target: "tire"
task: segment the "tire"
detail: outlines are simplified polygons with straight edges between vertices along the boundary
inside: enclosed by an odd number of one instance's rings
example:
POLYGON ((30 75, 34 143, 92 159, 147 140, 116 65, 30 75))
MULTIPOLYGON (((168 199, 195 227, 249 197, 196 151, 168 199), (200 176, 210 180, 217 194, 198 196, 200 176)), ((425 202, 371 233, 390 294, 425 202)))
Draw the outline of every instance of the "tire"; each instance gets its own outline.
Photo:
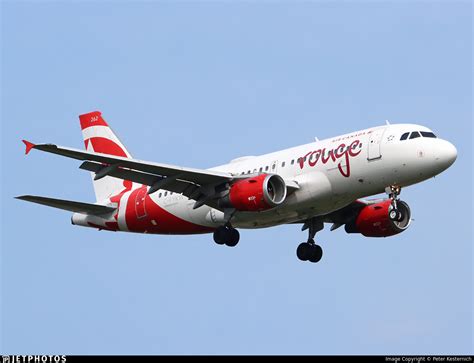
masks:
POLYGON ((322 248, 318 245, 311 245, 311 248, 308 260, 313 263, 316 263, 320 261, 322 257, 323 253, 323 252, 322 248))
POLYGON ((393 209, 389 212, 389 216, 390 220, 394 221, 398 221, 400 217, 400 213, 397 209, 393 209))
POLYGON ((309 257, 309 254, 311 246, 308 243, 304 242, 297 247, 296 255, 297 254, 298 259, 299 259, 302 261, 307 261, 309 257))
POLYGON ((400 211, 398 211, 397 221, 400 222, 404 219, 404 216, 402 212, 400 211))
POLYGON ((218 245, 223 245, 225 242, 227 234, 227 229, 223 226, 219 226, 214 232, 213 236, 215 243, 220 244, 218 245))
POLYGON ((240 237, 239 231, 233 228, 232 228, 227 230, 227 239, 225 243, 226 245, 230 247, 234 247, 238 244, 240 237))

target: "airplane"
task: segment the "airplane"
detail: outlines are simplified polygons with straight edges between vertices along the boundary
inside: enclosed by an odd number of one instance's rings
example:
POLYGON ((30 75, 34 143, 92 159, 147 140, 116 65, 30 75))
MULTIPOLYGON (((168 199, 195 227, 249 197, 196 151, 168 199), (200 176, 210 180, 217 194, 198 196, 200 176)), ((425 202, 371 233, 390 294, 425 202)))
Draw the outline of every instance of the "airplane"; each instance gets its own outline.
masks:
POLYGON ((212 233, 215 244, 233 247, 238 244, 240 236, 237 228, 246 229, 265 228, 285 224, 301 224, 308 233, 308 239, 297 246, 296 255, 300 260, 315 263, 321 260, 323 253, 322 247, 314 242, 315 235, 324 228, 324 223, 331 223, 331 231, 343 226, 347 233, 359 233, 367 237, 388 237, 405 231, 411 225, 411 210, 407 203, 399 199, 401 189, 433 177, 450 167, 456 159, 457 151, 454 145, 437 137, 428 127, 412 124, 387 124, 326 139, 259 156, 247 156, 234 159, 227 164, 204 170, 139 160, 133 158, 97 110, 79 116, 86 151, 52 144, 35 144, 23 139, 27 154, 34 149, 82 161, 79 168, 91 172, 96 199, 95 204, 29 195, 18 196, 19 199, 73 212, 71 220, 72 224, 101 230, 170 235, 212 233), (387 198, 367 200, 365 198, 386 192, 387 198))

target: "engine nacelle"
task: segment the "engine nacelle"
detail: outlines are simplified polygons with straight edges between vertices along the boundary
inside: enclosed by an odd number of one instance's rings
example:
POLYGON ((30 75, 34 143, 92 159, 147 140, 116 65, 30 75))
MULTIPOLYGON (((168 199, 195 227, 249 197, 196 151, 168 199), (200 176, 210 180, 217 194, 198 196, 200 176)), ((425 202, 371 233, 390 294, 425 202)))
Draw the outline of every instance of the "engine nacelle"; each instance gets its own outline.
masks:
POLYGON ((407 229, 410 224, 411 218, 411 213, 408 204, 402 201, 397 201, 397 208, 400 213, 400 219, 395 221, 389 218, 389 214, 392 209, 391 200, 385 200, 385 201, 363 207, 355 219, 344 226, 347 233, 360 233, 367 237, 388 237, 402 232, 407 229))
POLYGON ((226 208, 234 208, 239 211, 261 211, 273 208, 284 202, 287 191, 285 182, 279 175, 271 174, 263 174, 240 180, 231 185, 228 195, 219 200, 219 206, 226 208))

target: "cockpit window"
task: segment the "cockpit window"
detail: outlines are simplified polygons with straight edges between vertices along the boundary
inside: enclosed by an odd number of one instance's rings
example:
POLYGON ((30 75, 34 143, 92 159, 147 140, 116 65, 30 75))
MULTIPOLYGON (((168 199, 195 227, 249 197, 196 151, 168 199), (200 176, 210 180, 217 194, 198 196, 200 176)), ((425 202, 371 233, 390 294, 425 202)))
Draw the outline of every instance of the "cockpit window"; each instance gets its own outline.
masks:
POLYGON ((401 137, 400 140, 406 140, 408 138, 409 132, 404 133, 401 137))
POLYGON ((432 138, 436 138, 436 136, 433 132, 429 132, 421 131, 421 135, 424 137, 432 138))
POLYGON ((410 136, 410 139, 414 139, 420 137, 420 136, 419 132, 415 132, 417 131, 413 132, 412 132, 410 136))

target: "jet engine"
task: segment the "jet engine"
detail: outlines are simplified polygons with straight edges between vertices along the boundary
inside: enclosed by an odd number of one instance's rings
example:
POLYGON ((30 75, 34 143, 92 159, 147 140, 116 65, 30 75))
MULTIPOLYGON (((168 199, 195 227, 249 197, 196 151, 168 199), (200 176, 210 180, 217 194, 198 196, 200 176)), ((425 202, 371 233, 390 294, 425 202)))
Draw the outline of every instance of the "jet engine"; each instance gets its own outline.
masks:
POLYGON ((225 208, 234 208, 239 211, 261 211, 273 208, 283 203, 286 197, 286 185, 284 181, 279 175, 273 174, 262 174, 257 176, 239 180, 231 185, 228 194, 219 200, 219 206, 225 208))
POLYGON ((397 209, 398 213, 392 213, 393 209, 391 204, 391 200, 386 200, 379 203, 368 205, 362 208, 357 216, 351 221, 344 226, 347 233, 360 233, 367 237, 388 237, 402 232, 407 229, 410 224, 411 218, 411 213, 408 204, 402 201, 397 201, 397 209))

